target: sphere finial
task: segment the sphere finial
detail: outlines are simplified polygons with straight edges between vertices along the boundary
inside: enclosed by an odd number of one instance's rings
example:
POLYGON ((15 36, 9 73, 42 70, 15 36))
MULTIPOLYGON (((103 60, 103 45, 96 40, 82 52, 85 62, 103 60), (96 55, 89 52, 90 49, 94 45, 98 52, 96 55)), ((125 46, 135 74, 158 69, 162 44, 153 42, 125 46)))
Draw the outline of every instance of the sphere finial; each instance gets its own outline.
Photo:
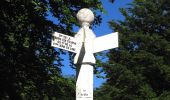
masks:
POLYGON ((90 26, 90 23, 94 21, 94 14, 93 13, 90 9, 84 8, 80 10, 79 10, 77 14, 77 18, 82 26, 86 25, 90 26))

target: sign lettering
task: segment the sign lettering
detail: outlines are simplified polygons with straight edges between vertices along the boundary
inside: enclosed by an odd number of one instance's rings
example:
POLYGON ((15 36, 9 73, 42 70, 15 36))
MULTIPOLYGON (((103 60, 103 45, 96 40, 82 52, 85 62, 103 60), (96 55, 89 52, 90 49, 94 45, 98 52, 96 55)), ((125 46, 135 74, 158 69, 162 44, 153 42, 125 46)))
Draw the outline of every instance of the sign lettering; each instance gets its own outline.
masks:
POLYGON ((68 50, 68 51, 76 53, 76 44, 77 46, 76 39, 75 38, 70 36, 55 32, 54 34, 53 32, 53 35, 51 45, 54 47, 60 48, 61 49, 68 50))

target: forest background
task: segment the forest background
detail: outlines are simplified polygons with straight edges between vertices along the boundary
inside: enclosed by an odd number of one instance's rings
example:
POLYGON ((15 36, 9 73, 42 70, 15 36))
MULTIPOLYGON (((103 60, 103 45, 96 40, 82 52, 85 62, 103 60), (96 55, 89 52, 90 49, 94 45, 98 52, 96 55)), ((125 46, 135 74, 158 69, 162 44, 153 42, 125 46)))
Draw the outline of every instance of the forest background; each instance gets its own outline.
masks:
MULTIPOLYGON (((89 8, 95 12, 96 17, 92 28, 99 27, 100 23, 102 23, 102 14, 107 14, 107 12, 104 8, 102 2, 99 0, 22 0, 1 0, 0 3, 0 99, 5 100, 75 100, 75 76, 63 76, 62 74, 63 60, 61 55, 68 52, 54 49, 50 44, 51 42, 51 33, 57 31, 72 36, 75 34, 75 27, 79 26, 76 17, 76 13, 82 8, 89 8), (56 23, 48 19, 49 15, 57 19, 57 23, 56 23)), ((98 77, 102 77, 106 80, 100 87, 96 88, 94 94, 95 100, 139 100, 169 100, 170 98, 170 23, 170 0, 134 0, 126 7, 119 9, 125 19, 121 20, 110 19, 108 25, 112 31, 119 31, 119 48, 105 52, 101 54, 97 54, 98 58, 96 67, 95 68, 95 72, 98 77), (105 77, 99 74, 104 72, 105 77), (108 60, 100 60, 103 58, 108 60)), ((76 69, 72 64, 73 53, 68 53, 70 59, 70 68, 76 69)), ((116 1, 112 0, 108 1, 114 5, 116 1)))

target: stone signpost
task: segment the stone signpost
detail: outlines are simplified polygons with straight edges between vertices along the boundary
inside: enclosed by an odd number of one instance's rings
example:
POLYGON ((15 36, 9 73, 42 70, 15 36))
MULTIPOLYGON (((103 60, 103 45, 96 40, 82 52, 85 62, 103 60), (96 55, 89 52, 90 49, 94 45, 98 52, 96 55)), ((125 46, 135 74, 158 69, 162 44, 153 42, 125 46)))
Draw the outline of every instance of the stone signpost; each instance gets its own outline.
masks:
POLYGON ((74 58, 74 63, 76 66, 76 70, 77 70, 76 74, 77 78, 76 85, 76 100, 93 100, 93 68, 96 62, 94 55, 94 53, 100 52, 106 50, 118 47, 118 34, 117 32, 109 34, 104 36, 98 37, 96 39, 96 37, 92 30, 89 28, 90 24, 91 23, 92 23, 94 19, 94 15, 92 11, 86 8, 82 8, 77 14, 77 18, 82 26, 78 32, 74 37, 70 37, 70 36, 55 32, 54 31, 53 36, 51 44, 53 47, 57 47, 61 49, 67 50, 71 52, 76 53, 76 55, 74 58))

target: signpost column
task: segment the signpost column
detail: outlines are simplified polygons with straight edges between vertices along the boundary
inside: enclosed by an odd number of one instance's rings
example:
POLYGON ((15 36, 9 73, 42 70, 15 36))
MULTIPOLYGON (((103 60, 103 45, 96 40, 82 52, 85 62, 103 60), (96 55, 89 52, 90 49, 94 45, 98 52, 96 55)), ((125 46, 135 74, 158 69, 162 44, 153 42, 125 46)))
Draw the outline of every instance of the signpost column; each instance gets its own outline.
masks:
POLYGON ((76 100, 93 100, 93 67, 96 61, 95 60, 93 53, 93 42, 96 37, 92 30, 89 28, 90 24, 94 19, 94 16, 91 10, 87 9, 84 8, 77 13, 77 17, 80 22, 82 26, 82 27, 79 31, 75 36, 75 37, 80 44, 80 49, 77 53, 74 59, 74 63, 76 64, 77 70, 77 74, 76 91, 76 100))
POLYGON ((93 54, 99 52, 110 49, 118 47, 118 32, 112 33, 111 34, 99 37, 96 38, 95 34, 93 32, 89 27, 91 22, 93 22, 94 18, 94 15, 92 11, 86 8, 82 8, 77 14, 77 18, 82 26, 78 32, 75 36, 75 37, 68 36, 61 33, 55 32, 54 31, 51 44, 54 48, 55 47, 66 50, 77 54, 76 55, 74 58, 74 63, 76 66, 77 73, 76 74, 77 81, 76 82, 76 100, 93 100, 93 68, 96 62, 95 58, 93 54))

